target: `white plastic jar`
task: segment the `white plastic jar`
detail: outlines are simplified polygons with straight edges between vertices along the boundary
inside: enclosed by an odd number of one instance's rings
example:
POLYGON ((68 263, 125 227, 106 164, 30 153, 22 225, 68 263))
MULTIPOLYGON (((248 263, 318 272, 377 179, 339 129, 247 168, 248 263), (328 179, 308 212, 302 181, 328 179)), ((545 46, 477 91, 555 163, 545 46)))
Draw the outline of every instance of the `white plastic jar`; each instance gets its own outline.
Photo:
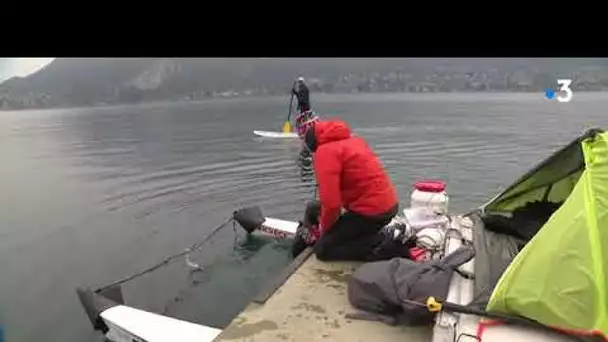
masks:
POLYGON ((414 188, 415 188, 411 195, 410 208, 423 207, 431 208, 435 212, 439 214, 447 214, 448 210, 449 198, 445 190, 446 184, 441 181, 435 181, 428 180, 424 181, 415 182, 414 188))

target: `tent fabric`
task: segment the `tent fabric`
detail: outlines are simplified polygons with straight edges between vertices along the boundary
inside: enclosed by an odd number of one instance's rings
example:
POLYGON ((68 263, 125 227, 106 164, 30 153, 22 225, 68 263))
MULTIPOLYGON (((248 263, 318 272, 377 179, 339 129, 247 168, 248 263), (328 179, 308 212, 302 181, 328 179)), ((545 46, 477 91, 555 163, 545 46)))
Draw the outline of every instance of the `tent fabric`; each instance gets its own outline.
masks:
MULTIPOLYGON (((529 189, 533 183, 546 189, 552 185, 543 179, 557 181, 555 198, 566 196, 564 203, 517 255, 498 281, 487 307, 487 311, 525 317, 546 325, 565 329, 590 331, 598 330, 608 335, 608 251, 602 248, 608 245, 608 133, 601 132, 581 139, 578 150, 584 162, 584 167, 580 172, 575 168, 578 158, 574 153, 577 149, 572 146, 564 150, 565 161, 560 161, 561 156, 557 155, 538 173, 513 188, 519 190, 524 182, 529 189), (578 180, 571 191, 566 191, 579 173, 578 180), (558 177, 560 171, 564 177, 558 177), (559 170, 562 164, 563 172, 559 170)), ((495 207, 510 208, 516 202, 521 203, 522 197, 513 197, 512 201, 499 202, 495 207)), ((539 194, 535 190, 521 193, 525 199, 539 194)))
POLYGON ((585 168, 581 146, 582 141, 597 134, 601 133, 601 131, 593 128, 557 152, 522 177, 493 200, 484 207, 485 212, 510 212, 528 202, 539 201, 563 202, 569 195, 580 177, 582 170, 585 168))
POLYGON ((469 216, 473 223, 473 245, 475 250, 474 275, 474 290, 473 301, 468 305, 481 310, 486 308, 493 290, 502 274, 512 261, 519 251, 519 246, 523 245, 523 241, 508 235, 494 232, 484 228, 484 223, 481 217, 477 212, 469 216))

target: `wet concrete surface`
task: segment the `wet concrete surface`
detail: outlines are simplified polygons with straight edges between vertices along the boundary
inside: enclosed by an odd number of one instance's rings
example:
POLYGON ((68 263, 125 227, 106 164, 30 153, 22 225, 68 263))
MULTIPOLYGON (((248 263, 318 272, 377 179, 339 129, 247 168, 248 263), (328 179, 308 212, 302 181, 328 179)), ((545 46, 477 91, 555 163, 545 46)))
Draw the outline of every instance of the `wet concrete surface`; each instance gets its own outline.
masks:
POLYGON ((312 255, 264 305, 250 304, 223 332, 215 341, 247 342, 254 341, 282 342, 347 341, 371 341, 378 342, 391 341, 414 342, 431 340, 431 327, 390 326, 380 322, 346 319, 346 315, 355 311, 348 301, 346 293, 349 276, 356 269, 357 263, 320 262, 312 255))

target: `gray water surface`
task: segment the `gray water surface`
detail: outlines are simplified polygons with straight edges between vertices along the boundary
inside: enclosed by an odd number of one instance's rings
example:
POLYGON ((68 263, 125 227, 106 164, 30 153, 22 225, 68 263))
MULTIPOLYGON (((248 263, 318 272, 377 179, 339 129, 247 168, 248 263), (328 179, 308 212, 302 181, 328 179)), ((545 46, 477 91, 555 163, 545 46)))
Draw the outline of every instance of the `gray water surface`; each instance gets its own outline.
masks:
MULTIPOLYGON (((296 220, 313 192, 311 175, 303 174, 296 162, 300 146, 297 141, 255 139, 252 130, 279 130, 285 117, 288 98, 263 98, 64 110, 0 112, 0 325, 4 325, 7 341, 43 341, 50 342, 99 341, 99 335, 91 329, 75 293, 75 286, 86 285, 94 288, 144 269, 200 240, 241 206, 260 205, 266 215, 296 220)), ((576 94, 571 104, 548 101, 540 94, 418 94, 312 95, 314 109, 324 117, 341 117, 370 142, 384 162, 398 188, 403 204, 407 204, 413 181, 423 178, 439 178, 447 181, 451 210, 464 211, 482 203, 545 157, 591 126, 608 126, 608 93, 576 94)), ((144 309, 223 328, 246 304, 252 295, 290 261, 286 244, 263 238, 246 238, 242 232, 228 227, 191 259, 205 266, 205 271, 191 275, 181 260, 124 286, 127 303, 144 309)))

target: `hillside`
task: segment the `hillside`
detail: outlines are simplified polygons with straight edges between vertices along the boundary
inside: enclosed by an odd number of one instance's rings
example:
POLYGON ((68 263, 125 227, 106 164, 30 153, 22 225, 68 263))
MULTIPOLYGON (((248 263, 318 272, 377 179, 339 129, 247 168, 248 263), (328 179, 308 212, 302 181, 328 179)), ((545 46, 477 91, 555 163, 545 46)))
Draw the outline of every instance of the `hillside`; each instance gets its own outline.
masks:
POLYGON ((574 78, 578 90, 601 90, 608 87, 608 59, 514 59, 500 58, 492 59, 470 58, 465 59, 379 58, 292 58, 288 59, 258 58, 58 58, 41 70, 25 78, 13 78, 0 84, 0 109, 36 108, 82 106, 162 100, 195 100, 214 97, 269 95, 287 93, 295 76, 302 75, 307 78, 312 92, 387 92, 391 91, 410 92, 461 91, 540 91, 549 86, 554 86, 557 77, 574 78))

